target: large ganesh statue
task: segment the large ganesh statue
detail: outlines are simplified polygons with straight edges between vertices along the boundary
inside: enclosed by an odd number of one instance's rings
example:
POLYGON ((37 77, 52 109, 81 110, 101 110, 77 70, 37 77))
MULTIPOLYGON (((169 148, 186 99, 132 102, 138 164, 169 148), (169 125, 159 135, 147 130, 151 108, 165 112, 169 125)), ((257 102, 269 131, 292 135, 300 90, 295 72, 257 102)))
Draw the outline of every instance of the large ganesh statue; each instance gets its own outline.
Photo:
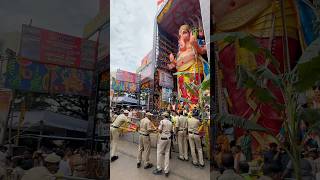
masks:
POLYGON ((178 96, 179 99, 185 102, 185 104, 191 108, 195 107, 198 103, 198 96, 197 92, 192 94, 185 84, 188 83, 192 83, 196 85, 200 85, 204 76, 204 60, 201 55, 203 55, 206 53, 206 49, 205 45, 201 39, 203 40, 201 36, 203 32, 200 27, 196 32, 190 26, 185 24, 180 27, 179 32, 179 50, 176 59, 172 53, 170 55, 170 64, 168 64, 169 69, 173 69, 176 68, 177 72, 178 96))
MULTIPOLYGON (((308 4, 309 0, 284 0, 284 17, 281 16, 281 0, 213 0, 213 13, 215 29, 214 33, 239 32, 245 32, 254 38, 259 45, 270 50, 272 54, 277 60, 280 66, 281 73, 283 73, 287 67, 294 67, 303 50, 315 37, 312 27, 312 23, 314 14, 308 4), (290 62, 285 62, 285 57, 284 50, 286 42, 284 37, 287 37, 287 41, 289 52, 290 62), (284 28, 282 19, 284 19, 286 26, 284 28)), ((218 46, 218 55, 221 79, 222 86, 225 98, 228 103, 228 111, 233 114, 255 121, 261 125, 277 134, 282 125, 281 111, 275 109, 268 104, 257 101, 252 90, 237 87, 237 80, 236 73, 237 69, 240 65, 250 69, 254 69, 261 65, 266 63, 266 58, 262 55, 256 55, 239 46, 239 41, 230 42, 222 41, 215 44, 218 46)), ((266 84, 273 92, 279 103, 283 103, 284 101, 279 88, 273 87, 271 83, 266 84)), ((253 133, 253 135, 260 145, 266 145, 264 134, 253 133)), ((240 136, 244 133, 240 130, 236 130, 236 136, 240 136)), ((269 63, 269 68, 276 74, 272 63, 269 63)))

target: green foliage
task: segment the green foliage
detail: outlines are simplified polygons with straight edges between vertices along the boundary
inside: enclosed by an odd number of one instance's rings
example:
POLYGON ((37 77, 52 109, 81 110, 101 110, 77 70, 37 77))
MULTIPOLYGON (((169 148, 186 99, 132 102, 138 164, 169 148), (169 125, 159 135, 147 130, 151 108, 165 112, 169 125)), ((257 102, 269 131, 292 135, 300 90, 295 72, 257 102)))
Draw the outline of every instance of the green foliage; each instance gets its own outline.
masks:
POLYGON ((297 68, 298 70, 298 82, 296 82, 295 86, 297 90, 301 92, 306 90, 312 87, 316 82, 316 81, 320 80, 320 56, 319 56, 307 61, 306 61, 303 63, 299 63, 297 68))
POLYGON ((246 36, 244 37, 239 39, 239 46, 242 48, 244 48, 255 54, 258 54, 259 53, 261 49, 260 46, 255 39, 251 36, 246 36))

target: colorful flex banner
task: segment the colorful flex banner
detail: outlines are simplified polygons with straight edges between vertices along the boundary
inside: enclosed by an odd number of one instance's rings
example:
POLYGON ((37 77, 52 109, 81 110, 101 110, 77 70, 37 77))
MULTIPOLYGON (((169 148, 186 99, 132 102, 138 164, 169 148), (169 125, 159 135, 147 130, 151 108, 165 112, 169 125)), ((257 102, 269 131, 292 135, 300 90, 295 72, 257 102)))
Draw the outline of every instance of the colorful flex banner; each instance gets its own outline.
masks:
POLYGON ((139 87, 136 83, 132 83, 125 81, 120 81, 114 78, 112 78, 112 84, 111 89, 113 89, 115 91, 123 91, 132 93, 139 92, 139 87))
POLYGON ((34 92, 49 93, 54 93, 75 95, 90 96, 92 84, 93 71, 57 66, 41 64, 31 61, 18 59, 18 60, 10 60, 7 66, 6 84, 5 82, 6 87, 12 89, 16 89, 34 92))

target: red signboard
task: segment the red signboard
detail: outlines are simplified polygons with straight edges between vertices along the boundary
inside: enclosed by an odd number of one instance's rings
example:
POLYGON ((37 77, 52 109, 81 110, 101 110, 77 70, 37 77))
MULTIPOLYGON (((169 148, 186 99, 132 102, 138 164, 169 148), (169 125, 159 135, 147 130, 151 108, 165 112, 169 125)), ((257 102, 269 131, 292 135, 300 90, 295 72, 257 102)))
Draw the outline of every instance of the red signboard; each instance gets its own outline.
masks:
POLYGON ((96 43, 92 41, 86 40, 81 38, 68 35, 43 29, 25 25, 22 25, 22 34, 20 52, 20 56, 25 59, 39 62, 45 64, 61 65, 62 66, 87 69, 94 70, 95 58, 95 49, 96 43))

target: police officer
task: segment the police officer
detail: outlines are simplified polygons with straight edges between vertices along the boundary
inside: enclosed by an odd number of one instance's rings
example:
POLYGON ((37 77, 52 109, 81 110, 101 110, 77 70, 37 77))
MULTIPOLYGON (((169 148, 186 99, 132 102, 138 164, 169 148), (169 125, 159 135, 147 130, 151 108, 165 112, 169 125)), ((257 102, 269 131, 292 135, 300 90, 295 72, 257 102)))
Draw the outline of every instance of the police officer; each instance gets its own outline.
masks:
POLYGON ((152 167, 153 165, 149 162, 150 156, 150 151, 151 143, 150 134, 153 130, 151 124, 150 118, 154 115, 149 112, 148 111, 145 115, 145 111, 142 111, 142 115, 145 116, 144 118, 140 120, 139 131, 139 144, 138 151, 137 164, 137 168, 140 168, 142 159, 142 154, 144 150, 145 152, 145 158, 144 169, 147 169, 152 167))
POLYGON ((189 141, 193 163, 193 165, 202 167, 202 168, 204 167, 203 154, 201 143, 201 140, 198 131, 198 129, 201 124, 201 122, 197 119, 199 115, 198 111, 196 110, 194 110, 192 114, 192 117, 188 119, 188 133, 189 141), (196 153, 196 150, 197 148, 199 161, 198 161, 196 153))
POLYGON ((111 161, 114 161, 118 159, 118 156, 116 154, 116 150, 119 139, 120 130, 119 128, 126 122, 132 124, 133 124, 128 117, 129 110, 124 110, 123 113, 118 116, 117 117, 111 125, 110 129, 112 138, 111 146, 112 144, 111 155, 111 161))
POLYGON ((158 140, 157 149, 157 168, 152 172, 157 175, 162 174, 162 169, 161 165, 163 160, 163 155, 164 157, 164 172, 167 177, 169 176, 169 160, 171 143, 170 138, 171 134, 173 130, 173 126, 172 123, 169 119, 169 113, 165 112, 161 115, 165 118, 164 119, 160 121, 160 124, 158 128, 160 135, 158 140))
POLYGON ((180 111, 180 115, 178 119, 177 120, 176 124, 176 128, 175 130, 178 137, 179 156, 178 159, 183 160, 189 161, 188 160, 188 137, 187 130, 188 126, 187 123, 188 119, 186 115, 186 112, 182 111, 180 111))

